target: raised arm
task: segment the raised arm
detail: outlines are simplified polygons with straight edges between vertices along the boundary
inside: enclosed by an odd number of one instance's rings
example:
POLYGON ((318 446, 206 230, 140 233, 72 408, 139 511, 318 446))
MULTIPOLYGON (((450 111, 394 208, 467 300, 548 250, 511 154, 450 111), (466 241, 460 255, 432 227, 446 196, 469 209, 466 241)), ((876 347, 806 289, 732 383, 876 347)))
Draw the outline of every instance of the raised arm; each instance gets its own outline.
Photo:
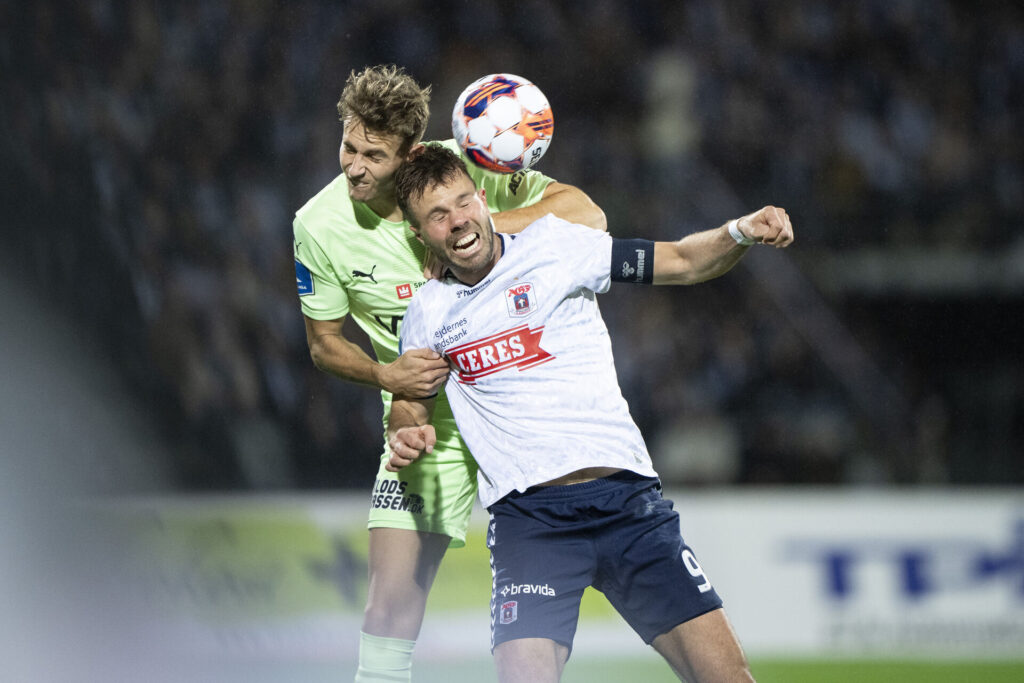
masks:
POLYGON ((746 252, 751 244, 760 243, 781 248, 789 246, 794 240, 793 228, 785 209, 767 205, 758 211, 742 217, 714 229, 692 234, 676 242, 655 242, 653 284, 658 285, 699 283, 720 276, 732 268, 746 252), (737 234, 738 238, 750 244, 741 243, 733 233, 737 234))
POLYGON ((430 423, 435 402, 434 398, 423 399, 395 398, 392 403, 388 424, 387 434, 389 447, 391 454, 385 468, 389 471, 395 472, 410 464, 422 454, 431 452, 436 441, 436 434, 434 428, 430 423))
POLYGON ((576 223, 602 231, 607 231, 607 221, 604 213, 597 204, 592 201, 588 195, 575 186, 552 181, 545 189, 541 199, 533 205, 492 214, 496 230, 505 233, 518 233, 536 220, 550 213, 570 222, 576 223))
POLYGON ((410 349, 393 362, 384 364, 373 359, 357 345, 345 337, 343 331, 344 317, 333 320, 321 321, 304 316, 308 344, 313 363, 321 370, 347 381, 378 387, 394 394, 419 397, 433 395, 446 379, 449 369, 447 363, 441 356, 431 349, 410 349))

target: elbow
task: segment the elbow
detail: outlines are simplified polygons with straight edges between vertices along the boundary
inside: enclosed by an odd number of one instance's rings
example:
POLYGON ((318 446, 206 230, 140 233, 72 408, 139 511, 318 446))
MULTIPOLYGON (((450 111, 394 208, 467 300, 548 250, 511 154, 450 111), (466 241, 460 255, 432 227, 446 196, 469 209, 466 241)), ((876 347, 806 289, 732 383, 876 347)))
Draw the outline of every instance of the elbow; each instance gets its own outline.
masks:
POLYGON ((591 205, 589 208, 589 214, 587 223, 588 227, 604 232, 607 232, 608 228, 607 219, 603 210, 595 203, 591 201, 591 205))
POLYGON ((326 354, 322 344, 314 342, 309 345, 310 358, 314 366, 319 370, 323 372, 328 372, 326 354))
POLYGON ((595 201, 584 195, 585 205, 582 207, 581 216, 583 220, 575 221, 603 232, 608 232, 608 219, 604 212, 595 201))
POLYGON ((584 192, 575 186, 552 183, 544 199, 559 198, 550 207, 551 212, 571 222, 583 225, 607 233, 607 219, 603 210, 584 192))

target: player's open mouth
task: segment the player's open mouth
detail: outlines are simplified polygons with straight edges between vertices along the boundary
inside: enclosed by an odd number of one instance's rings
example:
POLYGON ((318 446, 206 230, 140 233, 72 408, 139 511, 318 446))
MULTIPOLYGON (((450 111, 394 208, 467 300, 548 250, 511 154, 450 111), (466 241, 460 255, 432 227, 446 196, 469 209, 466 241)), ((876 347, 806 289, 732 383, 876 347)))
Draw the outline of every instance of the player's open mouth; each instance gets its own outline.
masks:
POLYGON ((460 252, 473 248, 479 241, 479 235, 473 234, 465 237, 456 242, 453 246, 453 251, 460 252))

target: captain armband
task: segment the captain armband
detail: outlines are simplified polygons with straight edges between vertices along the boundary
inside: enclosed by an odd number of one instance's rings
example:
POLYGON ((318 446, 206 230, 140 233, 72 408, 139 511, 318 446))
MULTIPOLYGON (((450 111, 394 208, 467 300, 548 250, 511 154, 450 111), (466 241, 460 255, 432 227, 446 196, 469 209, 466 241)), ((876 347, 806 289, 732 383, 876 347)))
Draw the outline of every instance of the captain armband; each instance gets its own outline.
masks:
POLYGON ((654 241, 642 239, 624 239, 612 238, 610 277, 612 281, 648 284, 653 282, 654 256, 654 241))

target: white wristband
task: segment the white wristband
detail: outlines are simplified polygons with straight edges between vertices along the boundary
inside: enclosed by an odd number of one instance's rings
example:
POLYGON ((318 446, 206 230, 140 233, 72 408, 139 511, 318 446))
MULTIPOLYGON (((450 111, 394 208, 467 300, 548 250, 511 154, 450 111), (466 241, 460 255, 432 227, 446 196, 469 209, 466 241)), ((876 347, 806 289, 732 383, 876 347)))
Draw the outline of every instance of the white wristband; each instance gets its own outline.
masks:
POLYGON ((745 236, 740 231, 738 227, 738 218, 731 220, 728 224, 728 231, 730 235, 739 245, 748 246, 755 244, 755 240, 745 236))

